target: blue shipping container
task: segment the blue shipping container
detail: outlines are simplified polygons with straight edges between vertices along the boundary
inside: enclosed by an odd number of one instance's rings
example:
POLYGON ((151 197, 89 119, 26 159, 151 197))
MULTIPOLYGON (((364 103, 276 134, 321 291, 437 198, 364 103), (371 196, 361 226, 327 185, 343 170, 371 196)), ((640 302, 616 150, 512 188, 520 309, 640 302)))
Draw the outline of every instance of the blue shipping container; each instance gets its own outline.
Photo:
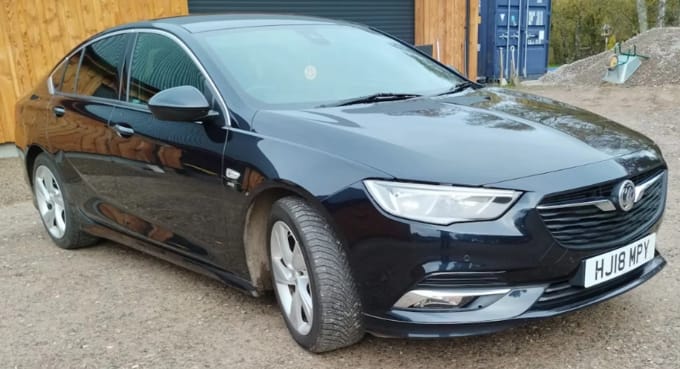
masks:
POLYGON ((481 22, 479 26, 479 51, 478 72, 480 80, 495 81, 500 80, 500 73, 501 51, 503 61, 505 78, 509 80, 511 63, 514 59, 519 76, 525 79, 534 79, 546 74, 548 65, 551 5, 551 0, 480 0, 481 22))

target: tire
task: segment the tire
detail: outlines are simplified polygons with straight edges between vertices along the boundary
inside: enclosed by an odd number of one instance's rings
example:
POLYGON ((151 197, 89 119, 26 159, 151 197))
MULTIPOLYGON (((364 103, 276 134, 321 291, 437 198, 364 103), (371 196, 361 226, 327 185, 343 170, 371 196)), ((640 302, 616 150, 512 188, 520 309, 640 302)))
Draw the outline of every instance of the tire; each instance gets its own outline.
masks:
POLYGON ((98 239, 82 231, 83 218, 70 203, 67 189, 63 185, 63 179, 55 164, 48 155, 43 153, 37 156, 33 168, 33 191, 39 213, 43 224, 52 241, 59 247, 65 249, 76 249, 93 245, 98 242, 98 239))
POLYGON ((351 345, 361 340, 364 335, 361 303, 343 246, 324 217, 303 200, 296 197, 284 197, 273 204, 268 226, 269 253, 272 270, 272 280, 277 300, 288 329, 296 342, 305 349, 317 353, 330 351, 351 345))

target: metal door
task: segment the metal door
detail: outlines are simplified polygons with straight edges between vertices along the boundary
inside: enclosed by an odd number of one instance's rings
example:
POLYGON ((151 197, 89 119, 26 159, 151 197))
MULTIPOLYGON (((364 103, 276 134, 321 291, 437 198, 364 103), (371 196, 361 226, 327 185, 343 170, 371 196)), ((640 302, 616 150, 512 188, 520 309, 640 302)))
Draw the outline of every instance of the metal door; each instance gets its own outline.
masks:
POLYGON ((278 13, 316 16, 350 21, 365 24, 381 30, 411 44, 414 42, 414 0, 393 0, 387 1, 379 0, 285 0, 188 0, 189 12, 193 14, 233 12, 278 13))

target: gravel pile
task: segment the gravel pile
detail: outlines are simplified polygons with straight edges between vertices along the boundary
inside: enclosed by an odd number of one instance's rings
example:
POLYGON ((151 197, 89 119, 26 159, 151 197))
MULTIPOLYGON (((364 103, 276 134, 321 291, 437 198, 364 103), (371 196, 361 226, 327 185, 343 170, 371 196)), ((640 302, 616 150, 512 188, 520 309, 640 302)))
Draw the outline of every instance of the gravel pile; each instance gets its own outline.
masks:
MULTIPOLYGON (((638 54, 649 56, 649 60, 643 60, 642 65, 624 85, 629 86, 657 86, 669 84, 680 84, 680 27, 653 29, 639 35, 623 43, 623 52, 636 44, 638 54)), ((555 71, 542 77, 540 81, 547 84, 595 86, 603 84, 602 78, 606 71, 606 66, 613 51, 608 51, 562 66, 555 71)))

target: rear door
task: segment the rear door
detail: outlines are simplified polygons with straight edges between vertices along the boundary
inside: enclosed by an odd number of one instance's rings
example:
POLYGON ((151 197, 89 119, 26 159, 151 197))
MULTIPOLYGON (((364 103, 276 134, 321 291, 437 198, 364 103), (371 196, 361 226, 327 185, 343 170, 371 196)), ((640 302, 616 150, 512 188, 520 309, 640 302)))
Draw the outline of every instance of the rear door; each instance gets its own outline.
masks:
POLYGON ((119 34, 99 39, 83 47, 68 57, 62 68, 58 68, 55 73, 63 73, 61 77, 54 76, 53 81, 59 81, 54 87, 54 93, 47 108, 51 118, 47 131, 49 149, 55 156, 65 181, 69 199, 91 217, 108 222, 118 222, 118 219, 99 213, 97 204, 109 202, 118 195, 112 179, 115 174, 111 172, 110 143, 112 132, 107 125, 115 105, 121 97, 121 71, 128 41, 128 34, 119 34))
POLYGON ((117 174, 116 183, 120 195, 117 199, 117 205, 125 214, 125 227, 127 231, 145 240, 171 249, 175 251, 213 264, 224 265, 228 258, 225 254, 226 227, 225 223, 226 201, 221 175, 222 156, 227 132, 224 128, 225 111, 215 100, 216 93, 208 86, 207 78, 186 48, 173 36, 152 32, 140 32, 136 36, 129 56, 126 99, 116 107, 111 118, 111 127, 116 134, 110 143, 117 174), (147 103, 154 94, 165 89, 184 85, 194 86, 204 93, 220 116, 207 122, 183 122, 158 120, 150 112, 147 103))

